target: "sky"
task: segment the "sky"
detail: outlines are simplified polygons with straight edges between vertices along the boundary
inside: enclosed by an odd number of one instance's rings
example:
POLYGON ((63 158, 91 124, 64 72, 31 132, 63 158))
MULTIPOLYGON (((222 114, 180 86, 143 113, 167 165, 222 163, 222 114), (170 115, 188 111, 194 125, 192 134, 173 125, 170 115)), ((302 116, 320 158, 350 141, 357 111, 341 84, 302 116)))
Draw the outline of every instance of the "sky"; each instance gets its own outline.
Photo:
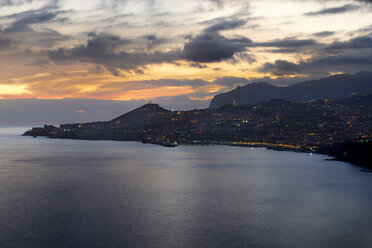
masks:
POLYGON ((77 99, 77 107, 81 103, 80 99, 94 99, 98 101, 121 101, 129 106, 151 100, 173 108, 196 108, 207 107, 212 96, 251 82, 265 81, 282 86, 305 80, 343 73, 354 73, 372 68, 372 0, 366 0, 282 0, 138 0, 0 0, 0 98, 1 110, 26 101, 16 99, 40 99, 46 103, 56 100, 77 99))

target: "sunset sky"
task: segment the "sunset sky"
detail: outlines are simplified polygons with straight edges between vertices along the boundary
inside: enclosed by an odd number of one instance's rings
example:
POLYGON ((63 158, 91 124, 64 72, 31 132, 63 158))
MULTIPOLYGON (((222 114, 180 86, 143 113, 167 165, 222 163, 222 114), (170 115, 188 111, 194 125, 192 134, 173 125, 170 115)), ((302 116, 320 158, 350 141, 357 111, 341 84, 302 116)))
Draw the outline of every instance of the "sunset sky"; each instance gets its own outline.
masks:
POLYGON ((36 98, 45 99, 82 98, 130 101, 134 100, 180 102, 208 102, 214 95, 253 81, 268 81, 278 85, 284 85, 310 78, 316 78, 341 73, 350 73, 372 69, 372 0, 331 1, 295 0, 184 0, 109 0, 0 0, 0 99, 36 98))

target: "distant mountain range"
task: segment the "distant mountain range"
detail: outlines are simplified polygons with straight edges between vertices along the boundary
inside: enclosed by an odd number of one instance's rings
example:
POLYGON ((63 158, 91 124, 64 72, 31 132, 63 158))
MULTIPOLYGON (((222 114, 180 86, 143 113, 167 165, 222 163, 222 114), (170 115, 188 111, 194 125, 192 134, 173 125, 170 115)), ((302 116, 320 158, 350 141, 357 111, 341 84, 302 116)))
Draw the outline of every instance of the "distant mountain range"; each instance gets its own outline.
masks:
POLYGON ((218 108, 227 104, 232 104, 235 100, 237 104, 245 105, 249 105, 280 98, 293 102, 300 102, 312 100, 327 99, 334 99, 347 98, 354 95, 367 94, 372 92, 372 72, 359 72, 359 73, 351 75, 346 74, 336 75, 320 79, 320 80, 305 81, 286 87, 280 87, 272 85, 266 82, 261 82, 253 83, 238 87, 228 92, 217 95, 213 98, 209 107, 212 108, 218 108))

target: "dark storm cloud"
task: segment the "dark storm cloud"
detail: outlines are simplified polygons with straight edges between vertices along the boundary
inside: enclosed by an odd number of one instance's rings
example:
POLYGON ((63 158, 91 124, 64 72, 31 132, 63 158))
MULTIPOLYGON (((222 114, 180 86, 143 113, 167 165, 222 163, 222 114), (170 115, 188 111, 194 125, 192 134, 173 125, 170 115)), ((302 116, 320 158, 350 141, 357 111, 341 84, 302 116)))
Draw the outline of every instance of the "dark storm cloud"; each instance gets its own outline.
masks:
POLYGON ((298 63, 294 63, 283 60, 277 60, 273 63, 267 63, 263 65, 260 69, 261 72, 268 72, 279 76, 295 74, 302 73, 326 73, 333 70, 339 70, 347 72, 357 72, 357 71, 370 69, 372 65, 372 53, 358 54, 343 54, 319 58, 315 58, 311 60, 307 61, 303 61, 298 63))
POLYGON ((360 37, 354 38, 348 41, 342 42, 334 42, 325 48, 325 50, 330 51, 348 50, 353 49, 365 49, 372 48, 372 37, 370 36, 364 36, 360 37))
MULTIPOLYGON (((265 63, 258 71, 264 72, 268 72, 279 76, 303 73, 321 74, 336 70, 353 73, 358 71, 371 69, 372 63, 372 37, 370 36, 361 36, 345 41, 336 41, 330 44, 318 43, 313 40, 310 40, 302 42, 267 42, 263 44, 272 45, 279 48, 271 50, 271 52, 303 52, 301 45, 310 45, 314 57, 308 60, 295 63, 284 60, 277 60, 273 63, 265 63), (300 50, 297 49, 296 45, 301 46, 300 50)), ((325 34, 321 33, 321 36, 328 35, 328 30, 325 34)), ((265 46, 261 44, 254 44, 257 46, 265 46)))
MULTIPOLYGON (((316 53, 327 53, 335 55, 339 54, 347 50, 356 52, 362 49, 368 49, 372 48, 372 39, 371 35, 367 36, 363 36, 357 37, 347 41, 335 41, 329 44, 320 43, 312 39, 301 40, 291 39, 278 40, 269 42, 253 43, 252 46, 255 47, 273 47, 276 49, 266 50, 266 52, 277 53, 303 53, 307 52, 316 53)), ((333 34, 334 32, 325 31, 323 32, 313 34, 319 37, 326 37, 333 34)))
POLYGON ((334 34, 335 34, 335 32, 329 31, 321 31, 323 32, 318 32, 313 34, 314 36, 321 37, 325 37, 330 36, 334 34))
POLYGON ((123 47, 131 41, 124 39, 114 35, 102 34, 96 35, 91 33, 90 38, 86 44, 78 46, 72 49, 62 48, 55 50, 51 50, 48 52, 51 60, 58 64, 64 64, 78 61, 82 62, 93 63, 104 66, 115 75, 119 75, 117 68, 118 69, 131 70, 142 69, 138 68, 149 64, 156 64, 173 61, 179 59, 179 51, 146 53, 130 53, 123 51, 123 47))
POLYGON ((302 39, 288 38, 286 39, 276 40, 268 42, 265 42, 253 43, 252 46, 259 47, 268 47, 287 48, 296 48, 300 47, 317 45, 317 43, 315 40, 311 39, 302 39))
POLYGON ((219 31, 228 30, 243 26, 247 22, 240 20, 233 20, 231 21, 226 21, 215 24, 205 29, 202 33, 191 39, 186 43, 183 49, 183 57, 187 60, 197 62, 218 62, 223 60, 232 58, 235 53, 245 51, 246 47, 253 42, 247 38, 243 37, 239 37, 231 39, 225 37, 220 35, 219 31))
MULTIPOLYGON (((344 5, 339 7, 327 8, 317 11, 313 12, 308 12, 303 15, 309 16, 328 15, 335 14, 339 14, 356 10, 360 9, 360 6, 352 4, 346 4, 344 5)), ((369 0, 368 2, 370 2, 369 0)))
POLYGON ((310 63, 310 65, 315 65, 319 64, 321 67, 322 65, 329 66, 333 66, 331 65, 340 66, 353 66, 362 65, 360 66, 367 65, 372 65, 372 54, 365 54, 367 55, 359 54, 341 54, 343 55, 331 56, 324 58, 318 59, 310 63))
POLYGON ((251 42, 250 40, 245 38, 237 39, 229 39, 222 36, 217 33, 205 33, 195 37, 194 39, 185 45, 183 50, 183 54, 186 59, 190 61, 201 62, 218 62, 227 59, 232 58, 235 53, 238 52, 244 51, 247 45, 247 44, 251 42))
POLYGON ((299 63, 295 63, 283 60, 277 60, 273 63, 265 63, 260 69, 261 72, 268 72, 280 76, 299 73, 326 73, 333 70, 338 70, 348 72, 353 72, 370 69, 372 65, 372 37, 368 36, 361 36, 347 41, 339 42, 340 41, 334 42, 328 45, 320 46, 315 50, 316 54, 312 59, 305 61, 300 61, 299 63), (328 56, 324 56, 324 54, 329 54, 328 56))

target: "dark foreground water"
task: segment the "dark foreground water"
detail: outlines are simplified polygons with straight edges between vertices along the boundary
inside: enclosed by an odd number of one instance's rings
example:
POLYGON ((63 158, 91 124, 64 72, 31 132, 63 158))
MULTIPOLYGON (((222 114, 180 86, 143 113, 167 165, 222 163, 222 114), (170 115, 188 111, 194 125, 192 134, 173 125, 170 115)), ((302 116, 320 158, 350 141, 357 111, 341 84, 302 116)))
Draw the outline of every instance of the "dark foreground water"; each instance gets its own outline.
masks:
POLYGON ((104 247, 159 247, 163 248, 186 247, 372 247, 372 173, 361 172, 359 168, 345 163, 325 161, 326 156, 226 146, 181 146, 175 149, 129 142, 59 140, 18 136, 24 129, 1 129, 0 130, 0 247, 45 248, 104 247))

